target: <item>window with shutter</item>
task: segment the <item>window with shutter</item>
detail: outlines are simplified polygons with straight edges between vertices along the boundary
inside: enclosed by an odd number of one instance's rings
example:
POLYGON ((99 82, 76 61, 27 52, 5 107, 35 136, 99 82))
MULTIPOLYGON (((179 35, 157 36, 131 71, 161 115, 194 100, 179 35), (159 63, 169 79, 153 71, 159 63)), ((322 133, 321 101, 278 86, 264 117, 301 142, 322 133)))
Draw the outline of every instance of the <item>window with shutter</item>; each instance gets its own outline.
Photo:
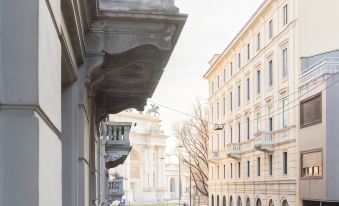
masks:
POLYGON ((319 94, 315 96, 300 103, 300 124, 301 128, 303 128, 317 124, 321 123, 322 121, 322 98, 321 94, 319 94))
POLYGON ((301 156, 301 161, 302 173, 302 177, 317 177, 322 176, 322 151, 313 151, 315 152, 311 152, 303 153, 301 156))

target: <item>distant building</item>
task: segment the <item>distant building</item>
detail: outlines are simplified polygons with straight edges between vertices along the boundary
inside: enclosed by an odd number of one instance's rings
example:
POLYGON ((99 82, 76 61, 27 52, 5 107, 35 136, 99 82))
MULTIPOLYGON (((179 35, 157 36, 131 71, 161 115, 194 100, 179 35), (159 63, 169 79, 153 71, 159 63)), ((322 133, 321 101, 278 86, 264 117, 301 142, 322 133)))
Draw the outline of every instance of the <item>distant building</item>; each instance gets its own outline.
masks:
POLYGON ((333 137, 339 132, 334 123, 338 121, 338 85, 330 86, 339 77, 333 75, 339 71, 338 49, 339 45, 339 27, 334 25, 339 17, 339 0, 266 0, 220 55, 215 55, 210 62, 210 68, 203 77, 209 82, 209 122, 213 123, 210 128, 209 157, 209 202, 211 206, 241 205, 252 206, 300 206, 339 205, 339 170, 335 161, 339 159, 338 138, 333 137))
POLYGON ((161 120, 152 114, 148 115, 131 111, 126 111, 115 115, 110 115, 109 120, 115 122, 131 122, 133 126, 132 126, 129 137, 132 148, 129 155, 123 164, 111 170, 121 175, 124 180, 124 193, 125 197, 128 202, 158 202, 168 200, 178 200, 179 196, 179 184, 178 179, 179 173, 178 168, 178 164, 172 163, 167 163, 168 159, 165 154, 167 134, 166 136, 161 128, 161 120))
POLYGON ((110 202, 104 197, 108 190, 107 169, 113 168, 125 161, 130 149, 128 134, 131 124, 118 122, 107 126, 103 122, 109 114, 115 114, 131 107, 142 111, 147 101, 151 97, 157 86, 182 31, 187 15, 181 14, 172 0, 0 0, 0 206, 6 206, 102 206, 110 202), (107 156, 104 161, 98 157, 105 152, 107 156), (105 144, 101 141, 100 136, 105 138, 105 144))

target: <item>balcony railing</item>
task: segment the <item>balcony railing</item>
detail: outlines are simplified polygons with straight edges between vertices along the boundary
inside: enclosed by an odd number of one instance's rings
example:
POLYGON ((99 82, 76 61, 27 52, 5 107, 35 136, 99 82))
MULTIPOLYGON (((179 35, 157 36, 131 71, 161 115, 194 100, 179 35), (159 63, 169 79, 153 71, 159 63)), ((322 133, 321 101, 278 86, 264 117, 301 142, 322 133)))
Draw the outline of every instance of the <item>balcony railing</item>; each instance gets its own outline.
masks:
POLYGON ((238 159, 240 158, 241 152, 241 143, 229 143, 227 146, 227 156, 231 158, 238 159))
POLYGON ((266 152, 271 152, 274 150, 274 146, 278 144, 290 141, 295 140, 295 126, 290 126, 288 127, 273 131, 262 131, 255 134, 256 138, 254 140, 254 148, 261 151, 266 152))
POLYGON ((213 163, 216 163, 224 157, 225 157, 225 155, 223 151, 219 150, 212 150, 214 151, 210 151, 208 157, 209 161, 213 163))
POLYGON ((102 133, 103 137, 103 144, 105 144, 106 158, 106 168, 113 168, 124 162, 128 155, 131 149, 131 147, 129 139, 129 135, 132 123, 124 122, 107 122, 103 123, 103 129, 102 133))
POLYGON ((122 177, 117 174, 116 173, 114 179, 107 182, 107 199, 112 202, 112 201, 117 200, 121 200, 121 199, 124 194, 123 181, 123 177, 122 177))
POLYGON ((303 71, 300 78, 300 86, 301 86, 317 78, 327 74, 333 74, 339 72, 339 58, 324 58, 303 71))
POLYGON ((272 152, 274 148, 274 136, 273 138, 274 133, 272 132, 260 132, 256 135, 259 135, 255 138, 254 143, 254 148, 261 151, 266 152, 272 152))
POLYGON ((106 140, 106 144, 115 145, 125 145, 130 143, 129 140, 129 135, 132 123, 122 122, 107 122, 109 123, 105 123, 104 130, 104 137, 106 140))

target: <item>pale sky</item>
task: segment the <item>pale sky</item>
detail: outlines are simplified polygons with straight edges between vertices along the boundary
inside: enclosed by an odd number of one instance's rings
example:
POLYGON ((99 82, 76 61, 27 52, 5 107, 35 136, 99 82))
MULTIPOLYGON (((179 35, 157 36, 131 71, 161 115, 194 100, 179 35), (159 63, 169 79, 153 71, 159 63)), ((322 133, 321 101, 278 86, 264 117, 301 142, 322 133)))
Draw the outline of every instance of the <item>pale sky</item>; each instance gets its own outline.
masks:
MULTIPOLYGON (((208 82, 202 78, 209 67, 208 62, 216 53, 221 53, 240 30, 264 0, 176 0, 176 4, 179 8, 181 13, 189 14, 188 19, 174 51, 157 88, 151 100, 158 103, 186 113, 190 113, 192 105, 197 99, 207 103, 208 93, 208 82)), ((172 125, 182 119, 187 117, 173 111, 160 107, 160 112, 162 121, 162 127, 167 135, 173 136, 172 129, 172 125)), ((169 140, 169 144, 173 144, 173 141, 169 140)))

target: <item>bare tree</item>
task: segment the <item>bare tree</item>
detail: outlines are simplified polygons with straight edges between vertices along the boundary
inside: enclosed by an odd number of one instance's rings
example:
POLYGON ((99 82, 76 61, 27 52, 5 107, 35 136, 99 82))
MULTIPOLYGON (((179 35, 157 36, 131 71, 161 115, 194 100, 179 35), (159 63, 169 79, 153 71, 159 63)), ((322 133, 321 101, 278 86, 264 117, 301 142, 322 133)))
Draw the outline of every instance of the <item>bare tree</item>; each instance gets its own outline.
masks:
POLYGON ((198 100, 197 102, 193 107, 193 115, 187 119, 182 121, 174 126, 174 133, 178 140, 177 154, 181 163, 183 163, 186 168, 191 168, 190 173, 192 183, 194 186, 196 191, 205 196, 208 196, 208 187, 207 183, 208 179, 208 141, 209 139, 208 122, 205 120, 207 116, 207 111, 198 100))

